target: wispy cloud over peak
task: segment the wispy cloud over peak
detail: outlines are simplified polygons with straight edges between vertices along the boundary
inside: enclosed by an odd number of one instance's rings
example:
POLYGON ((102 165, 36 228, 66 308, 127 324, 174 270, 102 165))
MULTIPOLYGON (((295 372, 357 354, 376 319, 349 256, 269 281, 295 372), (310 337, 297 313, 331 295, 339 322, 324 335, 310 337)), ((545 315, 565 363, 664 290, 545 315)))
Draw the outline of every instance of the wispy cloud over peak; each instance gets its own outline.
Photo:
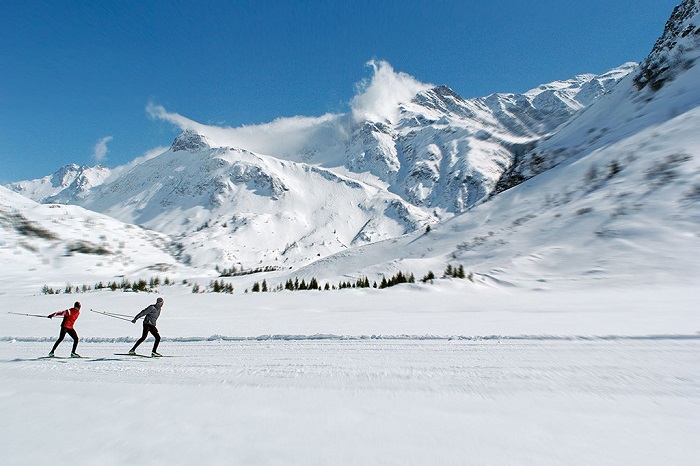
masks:
POLYGON ((359 122, 366 120, 395 122, 398 118, 400 104, 409 102, 418 92, 435 87, 431 84, 422 83, 406 73, 396 72, 388 62, 379 60, 373 60, 367 63, 372 69, 372 76, 356 85, 356 94, 349 103, 352 112, 341 114, 327 114, 316 117, 298 116, 278 118, 268 123, 235 127, 218 126, 199 123, 177 113, 169 112, 161 105, 150 102, 146 107, 146 112, 151 119, 169 122, 181 130, 191 130, 206 137, 216 146, 227 146, 244 148, 258 153, 297 160, 313 161, 313 154, 327 152, 326 162, 332 161, 342 163, 343 152, 342 143, 348 139, 359 122))
POLYGON ((107 144, 109 142, 113 139, 113 136, 106 136, 99 140, 97 144, 94 146, 93 153, 93 157, 96 163, 101 163, 106 160, 106 156, 108 151, 107 144))
POLYGON ((375 121, 387 120, 393 122, 399 117, 399 104, 408 102, 419 92, 434 87, 434 85, 423 83, 403 72, 396 72, 388 62, 380 60, 372 60, 367 63, 373 70, 373 75, 368 79, 362 81, 356 85, 356 94, 351 103, 352 113, 356 121, 370 120, 375 121))

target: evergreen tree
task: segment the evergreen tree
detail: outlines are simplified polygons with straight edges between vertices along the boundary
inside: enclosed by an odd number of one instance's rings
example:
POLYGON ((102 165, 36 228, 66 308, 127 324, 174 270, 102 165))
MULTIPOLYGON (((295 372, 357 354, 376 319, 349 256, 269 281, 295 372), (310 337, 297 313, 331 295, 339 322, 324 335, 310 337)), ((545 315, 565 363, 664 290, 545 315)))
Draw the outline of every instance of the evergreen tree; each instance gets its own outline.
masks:
POLYGON ((262 283, 262 286, 261 291, 263 292, 267 292, 268 290, 268 285, 265 279, 264 279, 262 283))
POLYGON ((448 264, 443 274, 443 277, 449 277, 453 276, 453 269, 451 264, 448 264))
POLYGON ((254 292, 259 292, 260 290, 260 284, 257 282, 255 282, 252 287, 251 291, 254 292))

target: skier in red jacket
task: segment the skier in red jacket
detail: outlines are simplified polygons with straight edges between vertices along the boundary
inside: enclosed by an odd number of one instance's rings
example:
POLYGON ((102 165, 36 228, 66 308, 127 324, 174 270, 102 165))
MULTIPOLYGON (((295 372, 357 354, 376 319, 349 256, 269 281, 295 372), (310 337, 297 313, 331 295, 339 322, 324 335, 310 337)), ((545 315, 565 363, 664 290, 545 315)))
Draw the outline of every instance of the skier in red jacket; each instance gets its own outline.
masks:
POLYGON ((66 310, 53 313, 46 317, 51 318, 58 316, 62 316, 63 320, 61 324, 61 328, 59 337, 48 356, 50 357, 54 357, 54 353, 56 349, 63 340, 66 334, 70 335, 73 340, 73 345, 71 353, 71 357, 76 358, 82 357, 76 352, 79 339, 74 327, 74 323, 78 318, 80 313, 81 303, 76 301, 73 307, 66 310))

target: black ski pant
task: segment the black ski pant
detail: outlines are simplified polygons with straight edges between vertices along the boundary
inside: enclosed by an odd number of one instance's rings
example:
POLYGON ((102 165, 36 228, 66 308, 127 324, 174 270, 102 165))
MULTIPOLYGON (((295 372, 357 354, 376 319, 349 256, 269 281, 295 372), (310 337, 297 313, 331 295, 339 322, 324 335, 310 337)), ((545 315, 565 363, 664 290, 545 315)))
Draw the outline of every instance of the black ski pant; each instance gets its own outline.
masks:
POLYGON ((156 353, 160 340, 160 336, 156 326, 144 323, 143 326, 143 332, 141 338, 136 342, 131 351, 135 351, 138 346, 147 338, 149 332, 154 336, 155 340, 154 345, 152 351, 156 353))
POLYGON ((56 350, 59 345, 63 340, 66 334, 70 335, 72 337, 73 341, 72 353, 75 353, 77 349, 79 338, 76 331, 74 329, 70 328, 61 327, 60 334, 58 339, 55 343, 51 351, 52 353, 56 350))

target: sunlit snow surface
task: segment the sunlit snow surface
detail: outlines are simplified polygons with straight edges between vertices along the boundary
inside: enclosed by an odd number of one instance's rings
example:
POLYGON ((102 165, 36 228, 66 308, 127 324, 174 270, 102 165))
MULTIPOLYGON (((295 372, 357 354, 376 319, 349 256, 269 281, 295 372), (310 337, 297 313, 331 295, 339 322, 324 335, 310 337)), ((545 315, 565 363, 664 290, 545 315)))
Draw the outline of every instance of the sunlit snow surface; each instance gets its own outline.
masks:
MULTIPOLYGON (((184 286, 162 288, 166 303, 158 323, 163 339, 159 351, 175 357, 156 359, 123 356, 140 332, 140 326, 89 312, 92 308, 133 315, 155 299, 154 294, 113 292, 50 296, 3 296, 6 307, 18 312, 45 313, 69 306, 76 297, 84 303, 76 328, 83 339, 78 352, 92 359, 43 359, 58 331, 58 321, 7 314, 0 316, 0 439, 0 464, 512 464, 693 464, 700 452, 696 440, 700 432, 700 324, 696 315, 697 292, 687 287, 612 288, 591 293, 492 289, 463 280, 430 285, 401 286, 388 290, 213 295, 194 295, 184 286)), ((67 357, 71 345, 68 338, 56 353, 67 357)), ((151 338, 138 349, 145 355, 150 351, 151 338)))
POLYGON ((370 464, 474 464, 478 463, 597 464, 691 464, 697 459, 700 399, 700 340, 646 339, 618 341, 275 341, 164 343, 162 352, 178 356, 156 360, 113 355, 128 348, 126 343, 84 344, 81 351, 94 360, 36 360, 48 345, 36 343, 0 343, 0 368, 3 380, 0 401, 2 411, 0 461, 4 464, 370 464))

